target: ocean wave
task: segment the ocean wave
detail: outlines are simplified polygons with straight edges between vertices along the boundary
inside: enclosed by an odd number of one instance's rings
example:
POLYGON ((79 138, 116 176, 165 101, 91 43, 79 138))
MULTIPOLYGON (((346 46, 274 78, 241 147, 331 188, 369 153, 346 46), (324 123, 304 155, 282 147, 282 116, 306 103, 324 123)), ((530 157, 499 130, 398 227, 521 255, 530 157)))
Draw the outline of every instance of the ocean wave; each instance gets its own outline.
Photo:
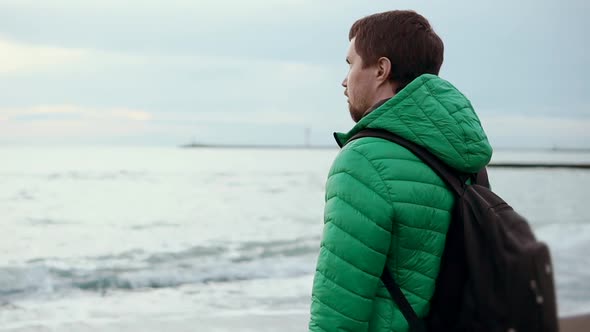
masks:
POLYGON ((0 298, 11 298, 63 292, 72 289, 105 293, 112 290, 131 290, 145 288, 161 288, 176 287, 188 284, 219 282, 228 282, 244 280, 298 276, 313 273, 316 253, 319 249, 319 238, 266 242, 249 242, 238 244, 206 246, 197 246, 177 252, 148 253, 139 249, 112 255, 107 255, 74 260, 50 258, 40 258, 31 260, 22 266, 0 266, 0 298))
POLYGON ((58 172, 52 173, 47 176, 47 179, 52 180, 114 180, 127 179, 136 180, 144 178, 147 174, 145 172, 135 171, 121 170, 116 171, 93 172, 87 171, 74 171, 58 172))

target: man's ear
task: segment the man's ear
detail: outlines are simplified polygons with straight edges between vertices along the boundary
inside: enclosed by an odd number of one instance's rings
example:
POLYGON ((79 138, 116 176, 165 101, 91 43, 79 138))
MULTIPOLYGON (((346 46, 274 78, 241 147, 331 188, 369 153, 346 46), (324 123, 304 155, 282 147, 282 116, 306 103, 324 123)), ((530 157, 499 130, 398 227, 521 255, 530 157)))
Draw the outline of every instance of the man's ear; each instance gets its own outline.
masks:
POLYGON ((390 80, 389 79, 391 71, 391 63, 389 59, 385 57, 382 57, 378 59, 377 64, 377 77, 376 77, 378 81, 386 82, 390 80))

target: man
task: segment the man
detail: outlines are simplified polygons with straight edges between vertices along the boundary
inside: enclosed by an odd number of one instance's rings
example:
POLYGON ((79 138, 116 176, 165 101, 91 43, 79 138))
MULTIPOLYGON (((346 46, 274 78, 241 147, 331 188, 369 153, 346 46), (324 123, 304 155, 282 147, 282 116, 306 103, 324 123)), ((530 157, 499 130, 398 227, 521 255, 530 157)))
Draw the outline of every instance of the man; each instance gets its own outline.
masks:
POLYGON ((413 11, 391 11, 368 16, 354 23, 349 32, 350 45, 346 59, 350 66, 348 74, 342 83, 352 119, 357 123, 349 132, 335 134, 338 144, 343 147, 333 164, 327 180, 324 228, 312 293, 310 331, 408 331, 408 324, 380 279, 385 268, 389 270, 420 319, 428 314, 455 199, 452 192, 432 170, 405 148, 380 138, 367 137, 347 142, 353 135, 366 128, 375 128, 390 131, 424 147, 450 166, 462 172, 476 173, 490 161, 492 151, 478 118, 468 99, 451 84, 437 76, 443 60, 443 44, 426 19, 413 11))

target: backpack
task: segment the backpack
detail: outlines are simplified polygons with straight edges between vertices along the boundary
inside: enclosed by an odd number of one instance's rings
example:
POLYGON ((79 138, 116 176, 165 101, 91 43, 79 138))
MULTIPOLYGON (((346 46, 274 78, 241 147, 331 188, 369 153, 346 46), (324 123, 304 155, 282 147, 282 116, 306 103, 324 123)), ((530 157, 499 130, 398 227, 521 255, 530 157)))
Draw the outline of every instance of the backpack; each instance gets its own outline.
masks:
POLYGON ((462 174, 452 169, 422 147, 387 131, 376 129, 365 129, 352 137, 349 141, 363 137, 377 137, 391 141, 408 149, 434 170, 455 194, 456 201, 447 237, 435 290, 427 317, 419 319, 386 267, 381 279, 408 322, 412 332, 438 331, 524 332, 528 331, 549 332, 558 331, 557 309, 551 261, 548 247, 544 243, 537 241, 528 223, 504 201, 490 190, 485 168, 476 174, 462 174))

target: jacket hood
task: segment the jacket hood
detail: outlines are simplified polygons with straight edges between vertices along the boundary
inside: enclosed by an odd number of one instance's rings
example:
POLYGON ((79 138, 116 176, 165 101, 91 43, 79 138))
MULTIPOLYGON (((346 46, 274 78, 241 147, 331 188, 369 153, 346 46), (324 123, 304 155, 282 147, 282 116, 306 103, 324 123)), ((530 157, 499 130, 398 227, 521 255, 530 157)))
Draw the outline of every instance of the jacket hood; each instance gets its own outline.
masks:
POLYGON ((461 172, 475 173, 488 164, 492 155, 492 149, 479 120, 469 100, 450 83, 434 75, 424 74, 413 81, 392 98, 387 101, 364 117, 347 133, 335 133, 335 137, 339 145, 343 147, 350 138, 363 129, 367 128, 387 130, 415 143, 425 148, 451 167, 461 172))

